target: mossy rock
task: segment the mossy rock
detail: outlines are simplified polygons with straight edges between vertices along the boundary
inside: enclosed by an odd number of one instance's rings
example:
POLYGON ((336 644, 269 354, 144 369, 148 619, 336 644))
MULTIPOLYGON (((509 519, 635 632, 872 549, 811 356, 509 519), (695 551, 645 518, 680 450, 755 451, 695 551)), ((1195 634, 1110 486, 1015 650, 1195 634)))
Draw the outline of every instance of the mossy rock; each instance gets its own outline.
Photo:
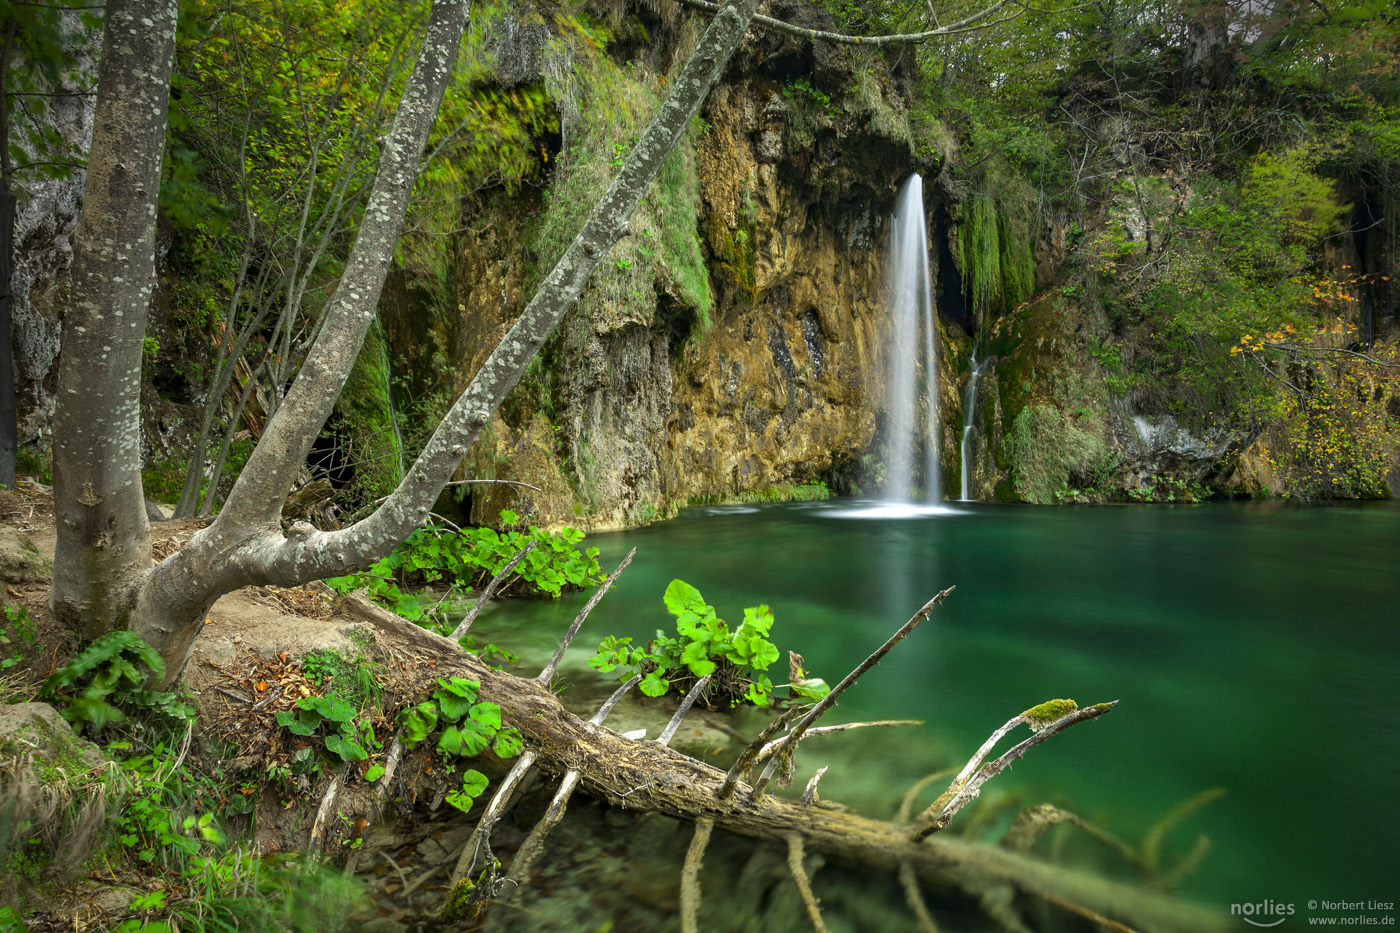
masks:
POLYGON ((24 532, 10 526, 0 526, 0 580, 9 584, 48 582, 52 576, 52 564, 24 532))
POLYGON ((0 706, 0 760, 33 756, 33 769, 37 778, 45 784, 68 780, 103 766, 108 760, 95 745, 78 737, 54 707, 46 703, 22 703, 0 706))

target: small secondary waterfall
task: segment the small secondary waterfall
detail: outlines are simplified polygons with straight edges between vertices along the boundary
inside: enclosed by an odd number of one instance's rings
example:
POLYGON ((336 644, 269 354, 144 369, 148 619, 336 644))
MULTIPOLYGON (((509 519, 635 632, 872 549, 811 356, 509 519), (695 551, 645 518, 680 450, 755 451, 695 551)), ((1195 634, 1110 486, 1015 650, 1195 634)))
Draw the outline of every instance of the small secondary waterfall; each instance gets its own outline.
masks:
POLYGON ((901 188, 893 217, 889 251, 888 284, 892 304, 893 330, 892 376, 889 384, 890 456, 884 499, 905 504, 912 501, 916 441, 921 441, 924 457, 923 500, 934 504, 941 500, 941 482, 937 439, 936 342, 921 175, 913 174, 901 188), (924 375, 922 397, 919 388, 919 372, 921 362, 924 375), (920 426, 920 400, 927 415, 920 426))
POLYGON ((961 479, 960 500, 971 501, 969 486, 972 446, 978 434, 976 423, 976 410, 978 382, 986 366, 987 360, 978 361, 975 346, 971 356, 969 379, 963 395, 963 413, 964 425, 960 448, 960 469, 961 479))

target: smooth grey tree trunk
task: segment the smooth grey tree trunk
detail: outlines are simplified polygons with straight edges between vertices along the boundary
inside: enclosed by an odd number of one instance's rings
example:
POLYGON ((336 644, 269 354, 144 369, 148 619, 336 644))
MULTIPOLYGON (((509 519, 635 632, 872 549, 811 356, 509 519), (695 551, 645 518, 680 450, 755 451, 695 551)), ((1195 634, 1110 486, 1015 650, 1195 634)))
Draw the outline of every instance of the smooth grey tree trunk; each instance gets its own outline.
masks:
POLYGON ((112 0, 107 4, 92 148, 84 185, 83 210, 73 243, 71 300, 64 317, 54 425, 54 486, 57 544, 51 602, 56 617, 88 638, 125 625, 124 611, 137 580, 150 567, 150 540, 140 476, 140 378, 146 315, 155 282, 154 234, 177 15, 176 0, 112 0))

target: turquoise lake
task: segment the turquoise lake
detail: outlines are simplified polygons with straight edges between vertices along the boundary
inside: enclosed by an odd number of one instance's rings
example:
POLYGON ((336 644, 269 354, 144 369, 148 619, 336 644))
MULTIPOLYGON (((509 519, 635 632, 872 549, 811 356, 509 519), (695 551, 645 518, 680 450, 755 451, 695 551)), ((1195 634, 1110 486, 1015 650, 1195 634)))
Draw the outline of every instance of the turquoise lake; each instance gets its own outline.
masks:
MULTIPOLYGON (((628 532, 589 536, 609 570, 634 546, 635 562, 588 621, 571 656, 568 678, 584 677, 582 660, 606 633, 644 637, 673 626, 661 596, 672 577, 694 584, 725 619, 740 620, 743 607, 767 603, 775 614, 773 641, 804 656, 809 670, 834 683, 941 588, 957 585, 947 602, 844 699, 828 719, 923 718, 924 727, 856 732, 811 739, 799 756, 795 790, 821 765, 830 765, 821 792, 870 816, 889 817, 908 785, 933 770, 963 763, 991 731, 1026 707, 1061 696, 1086 704, 1117 698, 1119 708, 1033 749, 1013 770, 994 779, 954 826, 994 841, 1020 808, 1047 801, 1072 810, 1133 846, 1175 805, 1217 787, 1225 794, 1176 824, 1165 836, 1160 863, 1168 869, 1207 836, 1210 853, 1178 889, 1192 898, 1216 902, 1396 899, 1400 813, 1394 801, 1400 776, 1400 507, 1390 503, 1302 507, 1273 504, 1040 508, 955 503, 937 514, 905 518, 872 517, 867 503, 837 502, 691 509, 671 521, 628 532)), ((555 639, 587 596, 583 593, 557 603, 515 601, 491 613, 493 631, 530 621, 530 639, 555 639)), ((1070 862, 1111 864, 1102 847, 1081 838, 1065 846, 1070 862)), ((775 682, 786 680, 786 655, 772 670, 775 682)))

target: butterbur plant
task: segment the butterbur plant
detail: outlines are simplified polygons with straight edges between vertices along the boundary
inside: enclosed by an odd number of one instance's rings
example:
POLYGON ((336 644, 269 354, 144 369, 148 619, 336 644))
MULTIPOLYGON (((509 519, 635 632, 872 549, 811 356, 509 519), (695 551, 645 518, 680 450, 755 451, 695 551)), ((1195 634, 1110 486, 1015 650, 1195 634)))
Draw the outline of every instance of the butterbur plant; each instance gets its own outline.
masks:
MULTIPOLYGON (((479 683, 462 678, 438 679, 439 685, 430 698, 400 713, 398 719, 404 746, 411 748, 437 735, 436 749, 444 758, 473 757, 489 750, 503 758, 515 757, 523 749, 523 739, 517 729, 503 726, 499 704, 477 700, 479 683)), ((463 787, 446 795, 447 802, 464 811, 469 811, 474 801, 487 787, 487 777, 470 768, 463 775, 463 787)))
POLYGON ((275 714, 278 723, 294 735, 312 737, 321 732, 326 749, 346 763, 366 760, 368 756, 367 745, 377 748, 382 744, 376 740, 372 727, 367 724, 362 726, 355 723, 357 711, 352 704, 336 696, 322 697, 304 697, 298 701, 297 709, 292 711, 280 711, 275 714))
POLYGON ((621 680, 639 672, 644 676, 638 687, 646 696, 659 697, 669 692, 684 693, 699 677, 713 675, 703 702, 713 706, 732 706, 744 701, 763 707, 772 703, 773 684, 765 672, 779 656, 779 651, 767 637, 774 620, 768 605, 745 608, 742 623, 733 631, 693 586, 675 578, 665 590, 664 601, 668 611, 676 618, 677 638, 660 633, 643 647, 635 646, 631 638, 606 637, 588 664, 605 673, 622 668, 621 680))

